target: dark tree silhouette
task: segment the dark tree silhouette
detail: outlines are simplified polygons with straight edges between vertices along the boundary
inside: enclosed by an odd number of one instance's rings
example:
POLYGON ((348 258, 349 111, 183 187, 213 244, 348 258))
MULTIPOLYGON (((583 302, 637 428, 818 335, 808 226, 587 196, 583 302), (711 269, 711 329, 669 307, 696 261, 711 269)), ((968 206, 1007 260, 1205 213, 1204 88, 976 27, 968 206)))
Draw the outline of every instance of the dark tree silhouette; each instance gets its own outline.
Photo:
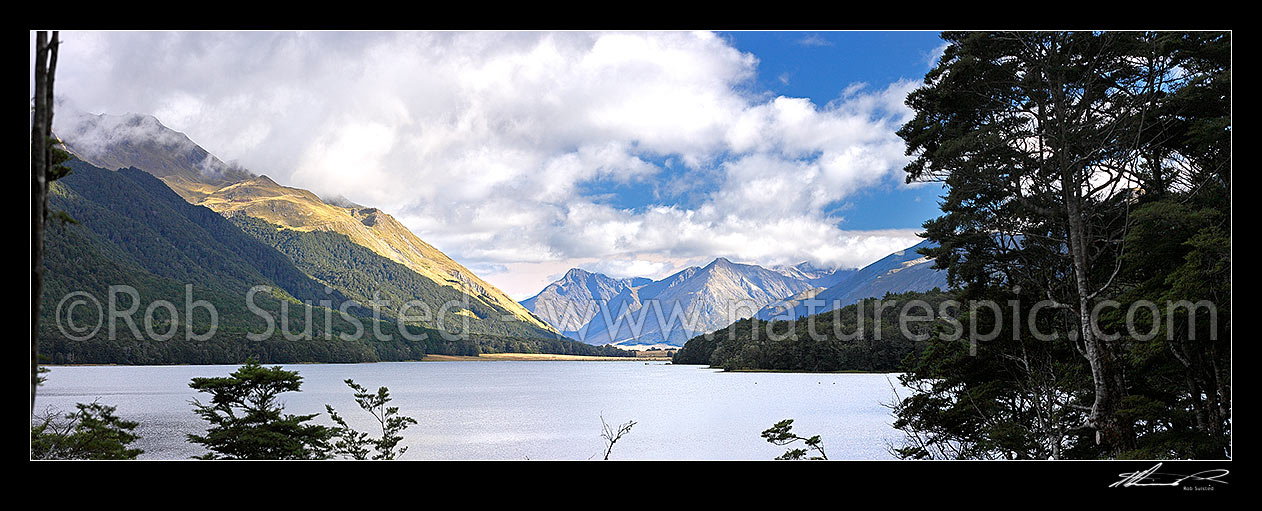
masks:
POLYGON ((770 443, 780 446, 788 445, 802 440, 808 448, 818 452, 818 456, 808 456, 808 451, 804 449, 790 449, 775 459, 780 460, 828 460, 822 445, 822 440, 820 436, 802 437, 792 432, 793 419, 786 419, 777 423, 770 428, 762 432, 761 436, 770 443))
POLYGON ((36 391, 39 381, 38 350, 39 314, 43 285, 43 258, 44 224, 47 218, 47 201, 48 183, 54 179, 55 168, 62 168, 54 161, 53 148, 50 142, 53 113, 53 101, 54 79, 57 61, 58 32, 53 31, 50 39, 47 32, 41 31, 36 34, 36 52, 34 76, 35 88, 33 98, 31 172, 32 181, 31 242, 32 287, 31 324, 31 413, 33 418, 36 391))
POLYGON ((296 371, 286 371, 281 366, 263 367, 252 359, 227 377, 193 378, 188 386, 194 389, 211 394, 212 400, 206 404, 193 400, 195 413, 210 424, 205 435, 187 434, 189 441, 205 447, 211 451, 197 458, 203 459, 328 459, 332 453, 329 442, 334 432, 331 428, 307 422, 318 414, 300 415, 285 414, 283 406, 277 398, 280 393, 300 391, 302 378, 296 371))

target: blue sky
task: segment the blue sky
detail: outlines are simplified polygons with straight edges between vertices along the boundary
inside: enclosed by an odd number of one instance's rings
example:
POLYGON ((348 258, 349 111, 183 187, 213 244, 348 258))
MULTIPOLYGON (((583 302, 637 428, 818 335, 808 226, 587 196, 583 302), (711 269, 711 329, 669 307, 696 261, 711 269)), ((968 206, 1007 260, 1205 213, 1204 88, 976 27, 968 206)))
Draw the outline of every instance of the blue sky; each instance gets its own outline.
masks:
POLYGON ((943 43, 937 32, 919 31, 855 32, 848 31, 797 32, 758 31, 754 32, 722 32, 721 36, 730 39, 735 47, 759 57, 758 87, 776 94, 810 98, 817 104, 824 104, 837 98, 847 86, 860 81, 874 86, 886 84, 903 79, 921 79, 929 68, 930 59, 935 56, 943 43))
POLYGON ((613 275, 659 277, 721 257, 766 266, 801 262, 856 267, 917 243, 921 223, 937 215, 937 185, 904 185, 902 141, 893 133, 911 114, 901 100, 920 83, 943 44, 935 32, 203 32, 89 32, 63 31, 57 90, 76 107, 92 113, 145 113, 182 132, 215 155, 286 184, 380 208, 396 217, 416 234, 519 300, 528 297, 573 266, 613 275))
MULTIPOLYGON (((760 31, 756 32, 723 32, 737 48, 759 56, 758 87, 777 95, 809 98, 817 104, 825 104, 838 98, 846 87, 858 82, 878 86, 905 79, 921 79, 931 67, 931 61, 941 52, 944 42, 935 31, 896 31, 874 32, 849 31, 795 32, 760 31)), ((835 207, 836 214, 844 217, 841 227, 849 229, 886 229, 919 227, 923 221, 939 215, 938 198, 942 191, 938 185, 926 185, 912 189, 886 185, 870 189, 835 207)))
MULTIPOLYGON (((868 88, 878 88, 902 80, 919 80, 930 68, 932 59, 940 53, 943 43, 937 32, 919 31, 859 32, 837 31, 811 32, 748 31, 718 33, 738 50, 754 54, 758 59, 757 77, 747 87, 747 92, 758 95, 809 98, 815 105, 825 105, 840 98, 849 86, 866 83, 868 88)), ((918 228, 925 220, 939 215, 938 204, 941 187, 930 184, 909 188, 889 182, 860 191, 849 199, 826 208, 829 215, 841 217, 840 228, 861 230, 918 228)), ((643 208, 654 204, 673 203, 689 207, 695 206, 705 192, 713 191, 715 183, 702 183, 687 194, 669 194, 662 182, 699 176, 670 157, 655 157, 648 160, 664 170, 655 180, 626 183, 602 180, 585 183, 585 192, 619 208, 643 208)))

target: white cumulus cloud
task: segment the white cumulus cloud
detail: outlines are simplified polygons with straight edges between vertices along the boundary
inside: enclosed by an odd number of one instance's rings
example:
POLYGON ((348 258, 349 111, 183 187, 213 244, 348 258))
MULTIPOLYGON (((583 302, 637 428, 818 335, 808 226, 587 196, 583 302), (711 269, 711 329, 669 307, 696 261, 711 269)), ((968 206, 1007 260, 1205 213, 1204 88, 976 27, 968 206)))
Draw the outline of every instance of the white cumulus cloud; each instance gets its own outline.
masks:
MULTIPOLYGON (((91 113, 149 112, 219 156, 288 184, 382 208, 459 262, 489 271, 487 278, 518 298, 543 288, 545 275, 569 264, 604 260, 614 274, 663 273, 721 256, 765 265, 811 261, 855 267, 916 243, 915 230, 849 231, 828 209, 871 186, 902 186, 903 143, 893 132, 911 115, 901 101, 917 82, 911 79, 874 88, 858 83, 827 104, 749 92, 758 72, 758 59, 709 32, 553 33, 523 32, 71 32, 63 32, 57 90, 91 113), (590 190, 595 184, 607 194, 651 186, 650 202, 625 208, 590 190), (513 269, 530 267, 529 278, 514 279, 513 269)), ((802 44, 827 42, 807 35, 802 44)))

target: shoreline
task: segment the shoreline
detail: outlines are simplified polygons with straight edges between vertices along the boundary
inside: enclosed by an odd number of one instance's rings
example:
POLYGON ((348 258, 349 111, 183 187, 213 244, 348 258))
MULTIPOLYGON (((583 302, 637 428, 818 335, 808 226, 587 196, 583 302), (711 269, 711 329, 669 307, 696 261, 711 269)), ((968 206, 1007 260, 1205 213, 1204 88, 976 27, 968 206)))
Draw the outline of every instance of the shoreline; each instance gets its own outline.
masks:
MULTIPOLYGON (((430 354, 419 360, 395 360, 368 362, 300 362, 266 363, 261 365, 267 366, 280 365, 321 365, 394 363, 411 362, 504 361, 590 361, 594 362, 619 361, 670 362, 670 357, 620 357, 581 355, 534 353, 487 353, 475 356, 430 354)), ((198 364, 186 363, 164 364, 121 364, 99 363, 60 364, 40 364, 41 367, 149 367, 192 366, 241 366, 245 362, 226 364, 198 364)))
MULTIPOLYGON (((723 369, 719 373, 773 373, 796 374, 882 374, 886 375, 895 374, 902 374, 902 371, 876 371, 854 370, 824 371, 806 371, 792 370, 770 369, 735 369, 731 370, 723 369)), ((708 366, 706 366, 712 369, 721 369, 708 366)))
POLYGON ((491 353, 475 356, 445 355, 427 355, 421 362, 479 361, 615 361, 643 361, 647 362, 654 361, 670 361, 670 357, 621 357, 557 354, 512 353, 491 353))

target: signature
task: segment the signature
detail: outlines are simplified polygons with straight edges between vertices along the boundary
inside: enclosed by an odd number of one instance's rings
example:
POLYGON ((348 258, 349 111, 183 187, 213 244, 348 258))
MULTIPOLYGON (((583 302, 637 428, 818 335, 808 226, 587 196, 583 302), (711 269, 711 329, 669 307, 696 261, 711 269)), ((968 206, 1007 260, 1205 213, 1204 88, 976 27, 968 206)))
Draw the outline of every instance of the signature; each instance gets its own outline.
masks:
POLYGON ((1182 475, 1157 472, 1163 463, 1159 463, 1144 471, 1118 474, 1123 478, 1121 480, 1113 483, 1109 487, 1155 486, 1162 487, 1174 487, 1181 486, 1185 481, 1196 482, 1207 482, 1227 484, 1227 482, 1220 479, 1230 473, 1225 469, 1214 469, 1206 470, 1189 475, 1182 475))

